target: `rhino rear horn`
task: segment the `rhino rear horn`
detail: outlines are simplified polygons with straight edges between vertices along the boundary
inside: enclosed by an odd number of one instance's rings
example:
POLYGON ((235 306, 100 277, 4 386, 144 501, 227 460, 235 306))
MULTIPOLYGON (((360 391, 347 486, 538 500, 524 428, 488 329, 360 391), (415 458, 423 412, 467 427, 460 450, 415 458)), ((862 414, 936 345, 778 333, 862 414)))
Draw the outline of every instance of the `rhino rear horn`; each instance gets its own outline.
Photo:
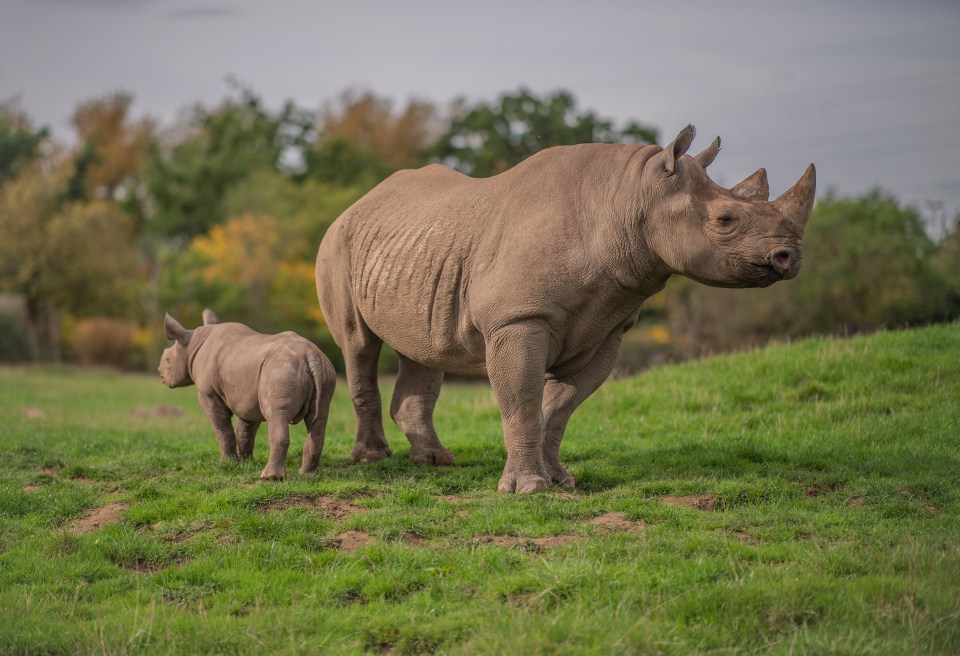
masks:
POLYGON ((773 201, 772 205, 789 220, 801 228, 805 226, 813 206, 816 186, 816 174, 814 165, 810 164, 799 180, 790 188, 773 201))
POLYGON ((738 198, 749 201, 767 201, 769 197, 769 185, 765 168, 761 168, 736 185, 731 189, 731 193, 738 198))
POLYGON ((714 160, 719 152, 721 144, 721 140, 719 135, 708 147, 693 157, 703 168, 707 168, 714 160))
POLYGON ((214 311, 209 308, 203 310, 202 316, 203 320, 203 325, 206 326, 219 324, 220 320, 218 316, 214 311))
POLYGON ((188 345, 193 335, 193 331, 185 329, 183 326, 167 313, 165 314, 164 325, 167 338, 175 341, 184 347, 188 345))
POLYGON ((687 125, 669 145, 665 147, 662 153, 663 161, 663 169, 669 174, 673 174, 676 170, 676 164, 680 157, 686 153, 690 146, 696 134, 696 128, 692 125, 687 125))

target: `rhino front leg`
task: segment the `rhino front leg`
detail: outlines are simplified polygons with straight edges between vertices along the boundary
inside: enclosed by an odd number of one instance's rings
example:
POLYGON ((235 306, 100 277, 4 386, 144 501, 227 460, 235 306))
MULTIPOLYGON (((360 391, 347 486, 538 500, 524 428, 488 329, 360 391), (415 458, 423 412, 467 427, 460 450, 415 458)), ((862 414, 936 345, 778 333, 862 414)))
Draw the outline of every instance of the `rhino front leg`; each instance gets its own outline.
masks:
POLYGON ((221 460, 234 459, 238 458, 236 436, 231 421, 232 413, 222 400, 216 395, 200 393, 199 398, 202 409, 212 424, 219 443, 221 460))
POLYGON ((497 490, 502 493, 531 493, 544 490, 548 487, 550 479, 543 467, 542 458, 543 419, 541 408, 548 343, 548 331, 542 321, 528 321, 502 327, 486 337, 486 362, 489 378, 500 409, 508 459, 497 490))
POLYGON ((575 489, 575 480, 560 462, 559 455, 560 447, 567 423, 574 410, 604 382, 614 367, 620 348, 623 333, 618 331, 616 334, 610 335, 584 367, 575 373, 564 377, 547 380, 544 390, 542 408, 544 419, 544 438, 542 454, 543 463, 552 480, 567 489, 575 489))
POLYGON ((410 457, 421 464, 430 465, 452 465, 455 461, 454 455, 442 445, 436 433, 433 422, 433 413, 440 391, 444 372, 426 367, 398 353, 399 369, 390 409, 391 416, 407 437, 411 445, 410 457))
POLYGON ((236 430, 237 448, 237 454, 240 459, 249 459, 253 453, 256 434, 260 426, 260 422, 251 422, 238 418, 236 430))

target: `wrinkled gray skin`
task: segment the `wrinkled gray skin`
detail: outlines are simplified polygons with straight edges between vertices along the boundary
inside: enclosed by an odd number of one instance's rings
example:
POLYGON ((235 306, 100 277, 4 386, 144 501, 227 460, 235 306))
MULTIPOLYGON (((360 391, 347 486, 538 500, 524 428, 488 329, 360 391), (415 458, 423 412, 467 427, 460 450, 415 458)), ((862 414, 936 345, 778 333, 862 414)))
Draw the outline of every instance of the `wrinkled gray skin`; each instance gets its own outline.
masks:
POLYGON ((222 459, 247 458, 252 456, 256 432, 263 421, 268 423, 270 450, 268 463, 260 475, 262 479, 282 480, 286 474, 286 457, 289 444, 289 425, 304 421, 308 432, 303 451, 301 474, 316 472, 321 455, 329 406, 336 384, 335 372, 328 358, 311 342, 292 332, 266 336, 238 323, 222 323, 210 309, 203 311, 204 326, 188 331, 168 314, 165 318, 166 336, 175 342, 163 352, 158 370, 164 384, 172 388, 196 384, 201 406, 214 428, 219 442, 222 459), (238 419, 235 433, 231 420, 234 414, 238 419))
POLYGON ((552 481, 571 489, 575 481, 559 460, 559 448, 568 419, 575 408, 601 385, 615 364, 623 333, 636 322, 641 304, 677 273, 715 287, 764 287, 795 276, 800 268, 802 231, 813 204, 815 176, 812 164, 795 186, 771 203, 763 168, 729 191, 714 184, 704 171, 719 151, 719 139, 695 157, 685 155, 695 131, 688 125, 668 147, 592 144, 549 148, 494 178, 472 179, 439 164, 396 173, 351 206, 330 228, 319 247, 316 275, 320 306, 345 358, 347 378, 357 418, 357 437, 352 458, 370 462, 392 455, 383 434, 376 364, 383 341, 399 353, 399 370, 390 414, 409 439, 413 459, 426 464, 452 464, 454 456, 440 443, 431 420, 444 372, 488 376, 501 412, 507 460, 499 486, 500 492, 529 493, 545 489, 552 481))

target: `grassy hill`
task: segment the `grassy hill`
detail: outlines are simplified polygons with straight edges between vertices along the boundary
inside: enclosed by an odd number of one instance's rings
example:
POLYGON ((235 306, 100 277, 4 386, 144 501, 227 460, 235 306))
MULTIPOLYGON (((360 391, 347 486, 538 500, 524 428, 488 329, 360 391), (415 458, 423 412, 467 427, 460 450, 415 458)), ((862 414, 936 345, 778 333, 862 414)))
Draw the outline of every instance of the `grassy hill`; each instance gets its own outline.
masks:
POLYGON ((216 442, 191 389, 167 390, 156 378, 56 368, 0 368, 0 653, 272 653, 286 654, 347 653, 780 653, 885 654, 960 653, 960 324, 843 340, 817 340, 654 370, 636 378, 608 383, 573 415, 561 453, 579 483, 575 495, 555 491, 531 497, 499 496, 494 491, 505 457, 496 405, 486 385, 447 385, 438 404, 437 431, 459 459, 456 467, 429 470, 409 461, 407 440, 389 423, 395 458, 375 465, 351 466, 353 420, 345 384, 337 391, 319 477, 295 476, 304 429, 295 428, 289 458, 294 477, 280 484, 256 481, 268 449, 262 428, 253 464, 220 464, 216 442))

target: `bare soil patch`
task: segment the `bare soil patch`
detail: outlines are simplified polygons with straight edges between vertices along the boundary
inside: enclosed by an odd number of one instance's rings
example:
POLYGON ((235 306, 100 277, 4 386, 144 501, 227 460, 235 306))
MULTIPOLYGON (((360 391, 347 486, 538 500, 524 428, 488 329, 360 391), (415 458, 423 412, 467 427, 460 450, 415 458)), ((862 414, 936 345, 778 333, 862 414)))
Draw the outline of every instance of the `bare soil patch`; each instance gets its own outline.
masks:
POLYGON ((562 546, 582 539, 583 536, 570 534, 564 534, 560 535, 535 538, 498 535, 499 536, 485 535, 474 537, 474 544, 490 544, 509 547, 520 546, 537 549, 547 549, 562 546))
POLYGON ((160 405, 149 408, 138 407, 131 411, 131 415, 138 417, 179 417, 184 414, 182 409, 176 406, 164 405, 160 405))
POLYGON ((739 542, 746 544, 755 544, 757 541, 755 537, 744 531, 740 530, 734 530, 733 532, 739 542))
POLYGON ((348 500, 344 499, 324 497, 315 495, 299 495, 264 504, 260 508, 265 511, 283 510, 294 507, 316 509, 335 519, 340 519, 364 512, 367 510, 353 504, 348 500))
POLYGON ((855 498, 848 499, 846 503, 847 506, 854 508, 862 507, 866 501, 866 497, 853 497, 855 498))
POLYGON ((414 532, 407 532, 402 536, 402 541, 406 544, 410 546, 417 547, 422 547, 426 541, 424 537, 414 532))
POLYGON ((47 467, 48 468, 42 468, 37 470, 37 474, 50 477, 57 477, 57 472, 55 469, 47 467))
POLYGON ((21 411, 24 417, 30 419, 37 419, 42 418, 46 415, 41 409, 34 407, 23 407, 21 411))
POLYGON ((83 516, 72 523, 71 528, 80 533, 85 533, 100 529, 119 520, 122 513, 129 504, 122 502, 115 502, 92 509, 83 516))
POLYGON ((435 497, 437 498, 446 501, 449 503, 456 504, 465 503, 470 501, 469 498, 456 495, 439 495, 435 497))
POLYGON ((645 526, 644 522, 640 520, 632 520, 626 519, 624 512, 608 512, 593 518, 587 522, 610 530, 630 532, 640 532, 644 530, 645 526))
POLYGON ((372 543, 375 539, 371 536, 361 531, 355 531, 351 530, 339 534, 335 539, 338 548, 343 552, 351 553, 362 547, 372 543))
POLYGON ((684 496, 667 496, 659 498, 661 502, 670 505, 682 506, 696 509, 704 511, 711 511, 715 510, 716 504, 716 498, 711 495, 686 495, 684 496))
POLYGON ((40 488, 39 486, 35 485, 28 485, 24 487, 23 486, 22 490, 24 493, 29 494, 33 493, 39 490, 40 488))

